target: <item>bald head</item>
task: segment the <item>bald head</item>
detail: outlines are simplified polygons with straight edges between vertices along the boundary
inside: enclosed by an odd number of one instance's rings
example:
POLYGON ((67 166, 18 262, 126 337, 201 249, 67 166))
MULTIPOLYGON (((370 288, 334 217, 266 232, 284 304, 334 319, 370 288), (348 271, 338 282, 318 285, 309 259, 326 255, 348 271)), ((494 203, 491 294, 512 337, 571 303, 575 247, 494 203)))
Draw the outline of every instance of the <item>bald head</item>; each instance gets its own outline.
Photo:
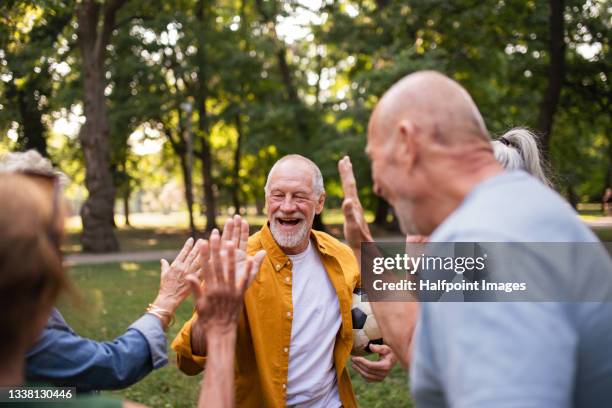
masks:
POLYGON ((266 182, 265 189, 266 195, 270 191, 269 187, 271 178, 275 172, 280 172, 284 169, 291 170, 300 170, 312 173, 312 183, 311 188, 318 198, 325 192, 324 187, 324 183, 321 171, 313 161, 303 156, 296 154, 291 154, 284 156, 275 163, 270 170, 266 182))
POLYGON ((401 120, 409 120, 420 131, 429 135, 442 144, 449 145, 466 142, 472 140, 489 141, 489 137, 484 121, 472 99, 465 89, 453 80, 435 71, 421 71, 405 77, 390 88, 383 96, 377 105, 370 121, 370 134, 385 135, 393 134, 401 120))

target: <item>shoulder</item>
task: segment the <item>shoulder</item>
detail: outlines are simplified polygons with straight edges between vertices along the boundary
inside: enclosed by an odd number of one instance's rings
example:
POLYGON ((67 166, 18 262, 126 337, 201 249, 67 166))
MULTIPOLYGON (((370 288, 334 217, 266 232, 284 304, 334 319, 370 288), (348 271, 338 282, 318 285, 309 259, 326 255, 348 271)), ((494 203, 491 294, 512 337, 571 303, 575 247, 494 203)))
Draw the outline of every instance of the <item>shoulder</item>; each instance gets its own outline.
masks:
POLYGON ((333 236, 325 232, 320 231, 312 229, 312 231, 319 245, 338 254, 347 255, 353 255, 352 249, 333 236))
POLYGON ((333 236, 322 231, 312 230, 313 233, 322 252, 337 259, 343 269, 348 268, 357 268, 356 260, 353 251, 345 244, 333 236))

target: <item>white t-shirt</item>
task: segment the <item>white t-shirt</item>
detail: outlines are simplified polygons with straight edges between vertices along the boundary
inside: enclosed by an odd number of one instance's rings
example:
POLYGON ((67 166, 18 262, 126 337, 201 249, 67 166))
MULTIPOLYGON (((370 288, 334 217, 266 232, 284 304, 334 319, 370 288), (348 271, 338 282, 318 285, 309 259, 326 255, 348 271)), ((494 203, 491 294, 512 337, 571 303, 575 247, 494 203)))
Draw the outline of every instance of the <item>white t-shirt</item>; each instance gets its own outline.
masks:
POLYGON ((287 405, 292 407, 307 408, 336 408, 342 405, 338 395, 337 382, 333 358, 333 354, 336 336, 341 325, 341 318, 338 297, 315 247, 310 242, 308 248, 300 254, 291 255, 293 282, 292 286, 293 316, 289 358, 287 390, 287 405))

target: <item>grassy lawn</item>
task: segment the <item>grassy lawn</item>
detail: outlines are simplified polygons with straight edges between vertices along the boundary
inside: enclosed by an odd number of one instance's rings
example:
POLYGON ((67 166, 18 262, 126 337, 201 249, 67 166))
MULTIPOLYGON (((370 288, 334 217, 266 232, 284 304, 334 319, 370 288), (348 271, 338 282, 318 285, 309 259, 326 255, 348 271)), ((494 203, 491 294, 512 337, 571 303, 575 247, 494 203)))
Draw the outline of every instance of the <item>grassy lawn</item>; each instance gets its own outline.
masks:
MULTIPOLYGON (((159 284, 159 271, 157 262, 123 263, 73 267, 70 272, 74 283, 83 298, 76 302, 64 298, 60 307, 67 320, 80 335, 100 340, 109 340, 123 333, 128 326, 141 315, 148 304, 154 299, 159 284)), ((125 390, 114 393, 128 399, 154 407, 193 407, 197 398, 201 376, 189 377, 181 373, 175 365, 175 354, 169 347, 169 364, 165 367, 155 371, 139 383, 125 390)), ((368 384, 352 371, 351 375, 360 406, 377 408, 400 407, 411 407, 406 385, 407 381, 405 373, 398 365, 384 383, 368 384)), ((175 325, 170 328, 168 338, 173 339, 184 322, 191 316, 191 303, 189 299, 178 309, 175 325)))

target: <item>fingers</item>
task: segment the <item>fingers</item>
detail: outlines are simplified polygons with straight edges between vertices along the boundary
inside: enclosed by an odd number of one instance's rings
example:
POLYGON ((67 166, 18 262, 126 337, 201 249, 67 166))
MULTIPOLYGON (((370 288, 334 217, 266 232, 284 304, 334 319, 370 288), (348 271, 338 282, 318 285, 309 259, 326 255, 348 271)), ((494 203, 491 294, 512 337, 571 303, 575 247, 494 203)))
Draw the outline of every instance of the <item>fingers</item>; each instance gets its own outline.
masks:
POLYGON ((175 259, 175 261, 183 262, 184 261, 191 250, 192 249, 194 241, 192 237, 188 238, 180 252, 175 259))
MULTIPOLYGON (((368 382, 379 382, 385 379, 385 375, 371 370, 366 367, 360 362, 354 361, 358 358, 354 357, 353 360, 352 368, 356 371, 368 382)), ((368 360, 361 358, 364 360, 368 361, 368 360)))
POLYGON ((240 295, 244 294, 250 283, 253 267, 253 258, 250 257, 246 259, 245 266, 244 274, 241 276, 238 287, 240 295))
POLYGON ((221 240, 224 241, 228 241, 232 240, 233 228, 233 222, 232 218, 228 217, 225 222, 222 233, 221 240))
POLYGON ((241 222, 240 229, 240 237, 239 244, 238 248, 246 253, 248 241, 249 235, 249 225, 247 221, 243 219, 241 222))
POLYGON ((163 274, 167 273, 167 272, 170 267, 170 266, 167 260, 166 259, 162 259, 160 260, 161 268, 161 273, 163 274))
POLYGON ((381 344, 383 345, 374 344, 370 344, 369 349, 373 352, 380 355, 380 356, 384 356, 390 353, 392 353, 392 349, 387 345, 381 344))
POLYGON ((235 257, 235 248, 234 244, 230 242, 226 242, 225 249, 226 253, 226 257, 224 259, 225 269, 224 267, 227 278, 227 282, 230 288, 235 289, 235 276, 236 272, 235 257))
POLYGON ((345 155, 338 163, 338 169, 340 174, 341 182, 344 193, 345 198, 359 199, 358 198, 356 182, 353 171, 351 162, 349 157, 345 155))
POLYGON ((247 276, 248 278, 246 282, 246 286, 245 291, 247 287, 248 288, 257 274, 266 255, 266 251, 264 250, 259 250, 252 258, 252 268, 247 276))
POLYGON ((203 242, 203 240, 199 239, 198 239, 195 244, 189 252, 185 260, 185 262, 187 265, 187 270, 191 271, 191 267, 197 259, 197 258, 200 253, 200 249, 203 242))
POLYGON ((210 240, 211 257, 210 266, 212 270, 212 282, 224 282, 223 264, 221 260, 220 245, 220 238, 218 232, 216 234, 213 230, 210 240))
POLYGON ((358 221, 356 217, 355 211, 354 204, 353 200, 349 198, 345 198, 342 204, 342 210, 345 218, 345 222, 352 223, 357 223, 358 221))
POLYGON ((200 253, 200 264, 201 268, 200 277, 202 279, 206 282, 212 282, 214 278, 212 270, 210 263, 210 243, 205 239, 201 246, 200 253))
POLYGON ((234 244, 234 248, 239 248, 241 237, 241 227, 242 221, 240 215, 236 214, 233 218, 233 226, 232 241, 234 244))

